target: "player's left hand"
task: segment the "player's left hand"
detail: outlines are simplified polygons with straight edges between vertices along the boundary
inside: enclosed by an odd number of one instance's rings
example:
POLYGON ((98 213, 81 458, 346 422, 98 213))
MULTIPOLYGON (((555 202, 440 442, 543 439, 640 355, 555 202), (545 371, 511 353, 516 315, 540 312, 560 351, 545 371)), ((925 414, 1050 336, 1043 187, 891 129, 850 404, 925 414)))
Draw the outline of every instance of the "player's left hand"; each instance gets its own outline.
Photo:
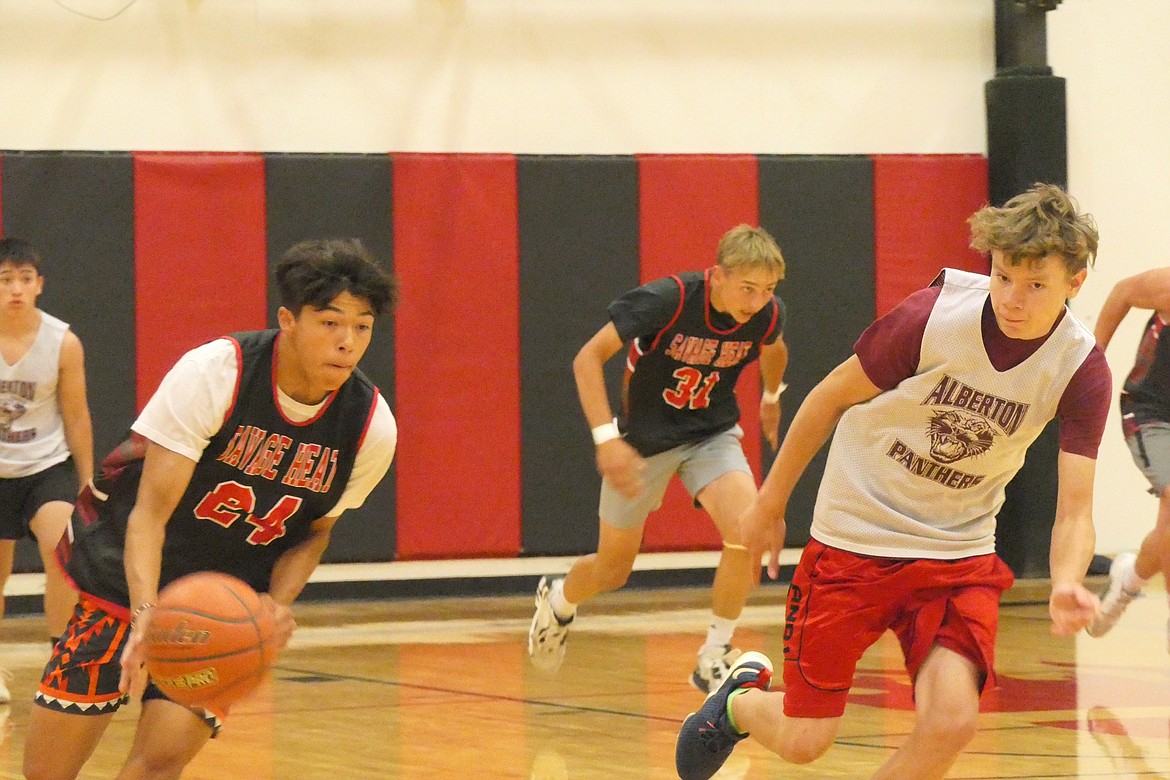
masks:
POLYGON ((1049 603, 1049 609, 1052 622, 1052 633, 1057 636, 1072 636, 1092 622, 1100 606, 1099 598, 1079 583, 1070 583, 1066 584, 1054 584, 1049 603))
POLYGON ((260 595, 262 602, 272 615, 276 626, 275 638, 278 650, 283 650, 290 640, 292 633, 297 626, 290 607, 275 600, 269 594, 265 593, 260 595))
POLYGON ((119 682, 119 690, 135 699, 140 698, 148 681, 148 674, 145 668, 146 654, 144 641, 149 625, 153 608, 146 608, 139 613, 132 622, 127 639, 120 658, 121 672, 119 682))
POLYGON ((767 566, 769 578, 775 581, 779 575, 779 556, 783 549, 786 527, 783 513, 773 516, 762 508, 756 499, 740 519, 741 532, 748 550, 749 556, 753 562, 758 562, 765 553, 768 557, 767 566))
POLYGON ((760 402, 760 425, 766 439, 774 451, 778 448, 779 440, 779 426, 781 418, 781 405, 779 401, 773 403, 760 402))

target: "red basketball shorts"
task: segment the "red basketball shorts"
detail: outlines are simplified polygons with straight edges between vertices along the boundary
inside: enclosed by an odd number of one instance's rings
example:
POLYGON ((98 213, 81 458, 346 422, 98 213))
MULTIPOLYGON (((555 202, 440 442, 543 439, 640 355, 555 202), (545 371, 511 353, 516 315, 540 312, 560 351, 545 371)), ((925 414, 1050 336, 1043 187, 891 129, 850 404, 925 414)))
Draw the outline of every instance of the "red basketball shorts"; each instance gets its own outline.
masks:
POLYGON ((784 631, 785 713, 792 717, 835 718, 843 714, 857 663, 865 650, 890 628, 901 643, 907 669, 913 681, 932 647, 939 644, 969 659, 982 671, 982 684, 994 683, 994 655, 1000 595, 1015 581, 1009 568, 994 554, 951 560, 878 558, 853 554, 812 540, 806 546, 789 590, 784 631))

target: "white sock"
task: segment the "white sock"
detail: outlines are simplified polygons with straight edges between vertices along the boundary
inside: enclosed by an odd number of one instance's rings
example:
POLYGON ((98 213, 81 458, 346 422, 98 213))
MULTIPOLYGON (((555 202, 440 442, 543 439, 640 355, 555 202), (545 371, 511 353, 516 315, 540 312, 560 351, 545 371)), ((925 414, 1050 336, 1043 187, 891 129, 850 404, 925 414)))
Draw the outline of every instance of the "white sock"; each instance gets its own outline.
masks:
POLYGON ((1139 591, 1147 584, 1148 580, 1139 576, 1135 570, 1131 570, 1128 576, 1122 584, 1123 588, 1131 593, 1139 591))
POLYGON ((738 620, 723 618, 712 614, 707 634, 705 646, 716 646, 720 648, 730 645, 731 640, 738 620))
POLYGON ((577 604, 570 602, 565 598, 563 590, 564 586, 564 578, 559 578, 553 581, 550 590, 550 603, 554 613, 562 622, 570 620, 576 615, 577 604))

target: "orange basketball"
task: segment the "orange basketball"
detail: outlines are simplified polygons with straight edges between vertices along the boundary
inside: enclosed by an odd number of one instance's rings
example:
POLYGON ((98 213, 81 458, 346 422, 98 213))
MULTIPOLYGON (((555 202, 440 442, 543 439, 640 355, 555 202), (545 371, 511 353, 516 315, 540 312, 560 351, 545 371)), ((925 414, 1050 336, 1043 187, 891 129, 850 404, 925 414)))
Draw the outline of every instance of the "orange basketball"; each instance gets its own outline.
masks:
POLYGON ((265 608, 256 592, 243 581, 226 574, 215 572, 196 572, 173 581, 162 590, 152 611, 146 638, 146 662, 151 680, 169 698, 184 705, 207 706, 213 702, 227 705, 240 699, 258 685, 274 662, 277 650, 274 639, 276 627, 270 611, 265 608))

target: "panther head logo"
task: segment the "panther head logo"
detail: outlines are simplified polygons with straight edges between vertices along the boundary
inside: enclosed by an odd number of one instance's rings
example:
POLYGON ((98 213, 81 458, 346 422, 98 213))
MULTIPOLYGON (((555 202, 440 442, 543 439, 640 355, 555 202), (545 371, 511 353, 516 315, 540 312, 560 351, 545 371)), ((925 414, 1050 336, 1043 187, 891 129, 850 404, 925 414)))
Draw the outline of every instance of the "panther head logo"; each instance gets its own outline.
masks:
POLYGON ((14 396, 0 397, 0 432, 5 432, 9 431, 13 423, 25 414, 27 407, 24 401, 14 396))
POLYGON ((984 418, 958 410, 946 410, 936 414, 931 418, 928 428, 928 436, 930 440, 930 452, 933 459, 942 464, 950 464, 968 458, 980 455, 988 450, 993 443, 996 432, 984 418))

